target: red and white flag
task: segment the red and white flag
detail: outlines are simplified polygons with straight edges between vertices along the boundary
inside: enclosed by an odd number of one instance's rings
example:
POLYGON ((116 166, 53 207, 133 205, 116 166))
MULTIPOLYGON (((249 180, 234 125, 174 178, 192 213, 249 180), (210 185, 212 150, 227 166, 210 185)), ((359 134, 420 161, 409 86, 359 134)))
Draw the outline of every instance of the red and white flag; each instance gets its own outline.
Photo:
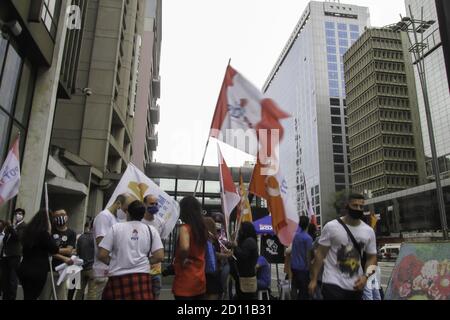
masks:
POLYGON ((225 216, 227 225, 228 225, 230 216, 233 210, 240 202, 240 197, 235 185, 230 171, 223 157, 218 143, 217 145, 218 155, 221 190, 222 208, 225 216))
POLYGON ((6 159, 0 171, 0 206, 17 195, 19 191, 20 181, 19 139, 19 136, 14 143, 8 154, 6 159))
POLYGON ((272 99, 264 96, 261 91, 230 66, 228 66, 219 96, 215 112, 212 120, 210 136, 222 141, 244 152, 257 156, 259 145, 262 139, 261 134, 270 136, 270 130, 277 129, 281 138, 284 130, 279 121, 281 119, 289 118, 290 115, 281 110, 272 99), (265 129, 268 131, 259 131, 265 129))

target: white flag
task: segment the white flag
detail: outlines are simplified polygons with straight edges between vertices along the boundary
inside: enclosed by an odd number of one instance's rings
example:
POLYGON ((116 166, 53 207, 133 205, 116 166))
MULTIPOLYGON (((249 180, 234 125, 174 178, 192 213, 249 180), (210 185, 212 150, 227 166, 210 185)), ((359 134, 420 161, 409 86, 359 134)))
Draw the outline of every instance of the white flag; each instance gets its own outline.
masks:
POLYGON ((160 236, 163 239, 167 238, 174 228, 179 217, 179 204, 134 165, 130 163, 127 168, 106 207, 109 208, 113 204, 115 199, 121 194, 125 193, 129 194, 138 200, 143 201, 144 197, 148 195, 153 195, 158 199, 158 203, 160 208, 158 214, 164 221, 163 231, 160 236))
POLYGON ((18 137, 10 150, 4 163, 0 171, 0 206, 17 195, 19 191, 20 181, 20 172, 19 149, 19 137, 18 137))

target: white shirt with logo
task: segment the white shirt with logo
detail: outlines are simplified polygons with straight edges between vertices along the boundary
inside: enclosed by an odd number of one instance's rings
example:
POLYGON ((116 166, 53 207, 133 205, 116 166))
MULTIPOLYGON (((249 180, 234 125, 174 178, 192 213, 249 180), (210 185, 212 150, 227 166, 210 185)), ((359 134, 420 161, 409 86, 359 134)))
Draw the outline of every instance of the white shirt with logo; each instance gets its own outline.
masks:
POLYGON ((99 246, 109 251, 111 258, 108 276, 117 276, 136 273, 150 273, 150 265, 149 258, 153 252, 163 248, 162 242, 158 232, 154 227, 145 224, 139 221, 130 221, 114 225, 101 242, 99 246), (151 233, 152 241, 150 241, 150 229, 151 233))
MULTIPOLYGON (((117 224, 118 222, 117 218, 107 209, 105 209, 98 214, 95 219, 93 225, 93 232, 95 241, 99 237, 105 237, 108 232, 109 232, 113 225, 117 224)), ((98 248, 96 242, 95 243, 95 252, 93 268, 94 273, 95 277, 108 277, 109 267, 97 258, 98 254, 98 248)))
MULTIPOLYGON (((349 290, 354 291, 354 286, 359 277, 363 275, 363 270, 361 266, 361 260, 358 252, 344 228, 336 219, 326 224, 322 231, 319 241, 320 245, 330 248, 325 260, 322 282, 328 284, 333 284, 338 286, 345 290, 349 290)), ((360 246, 362 250, 368 254, 376 254, 376 237, 373 229, 362 221, 359 226, 347 226, 360 246)))

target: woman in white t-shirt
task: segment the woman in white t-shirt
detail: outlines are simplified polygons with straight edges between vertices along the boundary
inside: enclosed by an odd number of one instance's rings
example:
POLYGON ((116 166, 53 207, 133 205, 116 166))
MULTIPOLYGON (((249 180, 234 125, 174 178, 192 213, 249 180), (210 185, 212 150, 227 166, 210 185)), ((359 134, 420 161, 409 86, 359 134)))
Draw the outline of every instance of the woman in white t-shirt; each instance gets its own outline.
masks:
POLYGON ((102 300, 153 300, 151 285, 150 270, 150 264, 158 263, 162 261, 164 257, 163 245, 159 234, 154 227, 145 225, 141 221, 145 213, 145 205, 140 201, 133 201, 128 208, 128 221, 123 223, 115 224, 106 235, 99 245, 99 260, 109 265, 108 282, 103 292, 102 300))

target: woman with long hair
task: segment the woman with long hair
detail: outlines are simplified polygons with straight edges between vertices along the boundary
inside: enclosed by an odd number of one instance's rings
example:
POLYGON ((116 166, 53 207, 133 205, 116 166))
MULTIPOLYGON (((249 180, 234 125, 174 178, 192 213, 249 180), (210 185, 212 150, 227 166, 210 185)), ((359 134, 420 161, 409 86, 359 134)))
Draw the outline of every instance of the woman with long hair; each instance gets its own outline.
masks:
POLYGON ((178 241, 175 256, 174 266, 175 270, 175 276, 172 289, 174 295, 177 300, 193 300, 202 299, 206 291, 205 260, 205 251, 208 234, 203 220, 201 203, 195 197, 187 196, 180 201, 180 218, 183 223, 180 227, 178 241))
POLYGON ((244 222, 241 223, 238 235, 237 243, 235 243, 233 252, 236 259, 235 268, 233 272, 236 282, 236 291, 238 300, 253 300, 257 299, 257 285, 256 268, 258 257, 258 251, 256 230, 251 222, 244 222))
POLYGON ((23 249, 23 259, 19 267, 18 275, 22 285, 24 293, 24 300, 37 300, 43 289, 47 279, 47 275, 49 271, 49 263, 48 256, 58 254, 59 249, 55 241, 51 236, 51 224, 46 210, 40 210, 27 225, 24 231, 22 239, 23 249))

